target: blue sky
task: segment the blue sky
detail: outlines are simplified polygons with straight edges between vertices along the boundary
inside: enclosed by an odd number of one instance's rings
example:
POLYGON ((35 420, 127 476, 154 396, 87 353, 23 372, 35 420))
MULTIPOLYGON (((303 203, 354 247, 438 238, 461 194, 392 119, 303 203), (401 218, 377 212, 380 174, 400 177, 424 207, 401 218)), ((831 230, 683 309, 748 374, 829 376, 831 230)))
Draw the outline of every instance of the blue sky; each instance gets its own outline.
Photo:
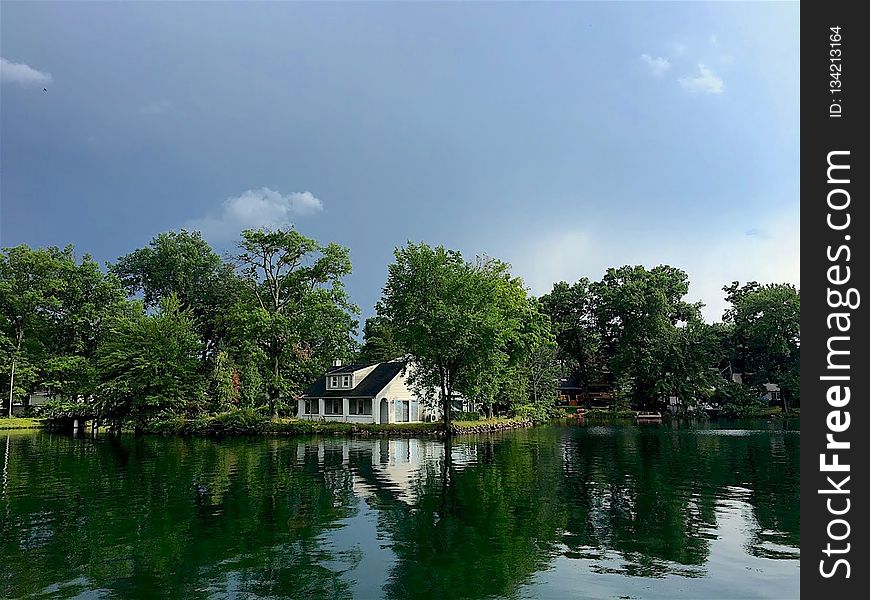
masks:
POLYGON ((3 3, 0 12, 0 245, 72 243, 104 263, 145 244, 159 231, 198 227, 218 249, 231 249, 236 233, 247 226, 293 224, 309 236, 350 246, 355 269, 347 287, 364 315, 371 314, 395 246, 418 240, 506 259, 535 293, 545 293, 554 281, 601 276, 608 265, 669 263, 689 271, 692 299, 705 299, 707 320, 719 319, 724 305, 720 288, 735 279, 799 283, 799 6, 795 3, 387 4, 3 3))

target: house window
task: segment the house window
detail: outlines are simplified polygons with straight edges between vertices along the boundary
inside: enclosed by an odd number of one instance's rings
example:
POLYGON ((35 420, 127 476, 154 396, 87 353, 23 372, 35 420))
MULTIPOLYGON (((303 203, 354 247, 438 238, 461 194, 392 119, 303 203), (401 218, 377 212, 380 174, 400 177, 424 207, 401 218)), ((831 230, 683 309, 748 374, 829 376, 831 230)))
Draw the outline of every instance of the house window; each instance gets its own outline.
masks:
POLYGON ((395 414, 396 422, 410 422, 410 401, 396 401, 396 407, 395 414))
POLYGON ((331 389, 337 389, 339 386, 339 376, 330 376, 328 379, 328 388, 331 389))
POLYGON ((349 414, 354 415, 372 415, 372 399, 350 399, 349 404, 349 414))
POLYGON ((324 413, 328 415, 339 415, 343 414, 343 400, 340 398, 330 398, 325 400, 325 408, 324 413))
POLYGON ((351 382, 352 378, 351 375, 344 375, 342 378, 342 387, 348 390, 351 386, 351 382))
POLYGON ((304 406, 304 414, 313 415, 319 414, 319 399, 306 399, 304 406))

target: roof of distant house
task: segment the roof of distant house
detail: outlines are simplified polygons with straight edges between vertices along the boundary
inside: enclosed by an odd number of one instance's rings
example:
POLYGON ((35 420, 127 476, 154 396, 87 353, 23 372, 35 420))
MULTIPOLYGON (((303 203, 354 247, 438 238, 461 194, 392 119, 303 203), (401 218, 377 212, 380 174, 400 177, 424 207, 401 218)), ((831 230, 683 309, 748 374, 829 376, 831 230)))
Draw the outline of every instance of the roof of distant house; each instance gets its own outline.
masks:
POLYGON ((406 363, 402 361, 379 363, 361 382, 351 390, 343 389, 326 389, 326 375, 334 375, 338 373, 349 373, 372 365, 353 365, 345 367, 336 367, 329 370, 314 383, 305 393, 304 397, 321 398, 335 397, 346 398, 372 398, 387 386, 405 367, 406 363))

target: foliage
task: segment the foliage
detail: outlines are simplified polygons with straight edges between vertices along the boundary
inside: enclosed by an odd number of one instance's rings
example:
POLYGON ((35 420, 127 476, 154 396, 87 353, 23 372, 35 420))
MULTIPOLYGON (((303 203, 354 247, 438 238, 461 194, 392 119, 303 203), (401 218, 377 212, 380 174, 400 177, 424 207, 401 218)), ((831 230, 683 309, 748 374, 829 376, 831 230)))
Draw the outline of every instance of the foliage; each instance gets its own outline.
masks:
POLYGON ((513 412, 515 418, 521 420, 530 421, 538 423, 543 422, 550 418, 551 414, 551 406, 538 403, 528 403, 530 404, 519 405, 514 407, 513 412))
POLYGON ((234 317, 236 323, 256 345, 265 358, 268 368, 260 371, 267 383, 269 412, 274 414, 277 398, 300 391, 327 367, 334 358, 348 358, 355 346, 352 336, 357 324, 353 316, 359 310, 349 301, 341 280, 352 272, 348 249, 333 243, 324 246, 291 228, 274 230, 244 230, 235 259, 239 265, 242 280, 253 299, 251 306, 235 312, 234 317))
POLYGON ((147 432, 152 433, 166 435, 180 435, 184 433, 188 422, 184 415, 171 409, 163 409, 147 421, 147 432))
POLYGON ((588 390, 589 385, 599 381, 604 377, 606 358, 601 347, 601 335, 595 320, 595 287, 589 279, 585 277, 570 285, 564 281, 556 283, 550 293, 540 297, 542 311, 550 317, 557 347, 557 357, 562 364, 565 372, 574 374, 579 384, 584 390, 588 390))
MULTIPOLYGON (((30 380, 23 386, 15 387, 16 368, 24 361, 44 355, 44 343, 54 315, 60 304, 59 293, 63 283, 61 275, 63 261, 72 255, 71 247, 61 250, 55 247, 35 250, 24 245, 4 249, 0 257, 0 324, 3 334, 3 345, 9 368, 5 369, 8 411, 11 416, 13 397, 25 394, 30 380)), ((36 373, 32 370, 28 372, 31 376, 36 373)), ((19 372, 19 377, 25 373, 19 372)))
POLYGON ((148 246, 121 257, 109 268, 121 281, 130 294, 141 293, 146 308, 155 308, 166 298, 173 294, 177 297, 182 309, 192 311, 197 331, 202 338, 204 351, 211 351, 227 334, 223 317, 237 301, 240 286, 232 265, 224 262, 199 233, 182 230, 161 233, 151 240, 148 246))
POLYGON ((51 421, 76 417, 81 417, 90 418, 95 416, 94 410, 92 405, 73 400, 58 398, 54 398, 39 406, 33 408, 33 414, 38 417, 51 421))
POLYGON ((710 398, 713 403, 723 408, 723 412, 729 416, 750 416, 767 407, 767 403, 763 399, 762 390, 750 387, 731 381, 721 381, 710 398))
POLYGON ((454 411, 452 414, 452 418, 456 421, 475 421, 480 420, 481 416, 479 412, 474 412, 454 411))
POLYGON ((390 325, 398 344, 411 359, 413 365, 409 378, 419 393, 431 402, 440 404, 445 423, 449 424, 451 417, 451 399, 455 391, 490 408, 496 400, 498 391, 503 390, 515 367, 536 342, 536 323, 537 309, 518 278, 512 277, 507 264, 491 258, 479 258, 473 262, 464 261, 459 251, 410 243, 395 250, 395 262, 388 267, 388 279, 377 311, 390 325))
POLYGON ((680 269, 662 265, 649 270, 642 266, 626 266, 616 269, 608 269, 602 280, 594 285, 596 297, 596 322, 609 355, 611 368, 616 378, 631 378, 632 401, 640 407, 652 407, 679 382, 684 395, 695 390, 685 389, 694 382, 692 368, 699 361, 688 353, 695 350, 695 345, 682 341, 687 334, 680 332, 679 324, 691 325, 700 320, 700 304, 689 304, 683 299, 689 288, 688 275, 680 269), (676 354, 679 358, 675 366, 667 365, 676 354))
POLYGON ((0 349, 7 401, 15 397, 23 399, 38 389, 73 398, 91 394, 95 384, 94 354, 108 320, 125 309, 124 295, 117 278, 102 273, 89 254, 77 261, 72 246, 32 249, 25 244, 0 251, 0 349))
POLYGON ((101 416, 111 419, 128 418, 140 425, 164 409, 171 408, 182 411, 190 402, 196 407, 202 397, 203 383, 198 360, 202 350, 201 342, 195 331, 192 313, 182 308, 176 296, 172 294, 162 300, 156 313, 148 316, 142 309, 132 315, 119 318, 110 327, 110 334, 98 350, 97 364, 101 376, 96 395, 96 408, 101 416))
POLYGON ((243 231, 233 262, 221 258, 198 232, 167 232, 121 258, 105 273, 89 255, 77 258, 72 247, 31 248, 25 245, 0 250, 0 379, 5 403, 28 399, 33 392, 46 392, 56 399, 40 411, 57 417, 86 413, 165 431, 240 431, 261 426, 253 414, 293 414, 296 397, 337 358, 373 363, 402 357, 410 360, 410 383, 423 398, 446 409, 456 393, 476 403, 486 415, 507 414, 541 418, 552 410, 559 377, 572 372, 582 388, 612 381, 615 409, 652 408, 674 394, 687 406, 699 400, 717 402, 730 414, 755 414, 762 406, 763 383, 780 385, 784 411, 799 404, 800 292, 790 284, 734 283, 724 288, 730 305, 722 323, 706 324, 700 318, 701 303, 688 303, 688 275, 672 266, 610 268, 600 281, 559 282, 539 300, 533 299, 506 263, 486 257, 466 261, 458 251, 412 243, 397 249, 376 315, 366 320, 361 349, 354 338, 357 312, 343 286, 352 269, 348 249, 332 243, 323 245, 291 229, 243 231), (142 300, 127 300, 125 291, 142 300), (740 373, 743 385, 731 380, 740 373))
POLYGON ((229 409, 238 406, 240 385, 237 369, 230 359, 226 351, 222 350, 217 353, 209 380, 207 394, 209 399, 210 413, 229 409))
POLYGON ((397 338, 393 327, 387 319, 380 315, 376 315, 366 319, 363 330, 364 342, 356 360, 359 364, 367 364, 391 361, 404 356, 404 352, 397 338))
POLYGON ((741 286, 737 281, 723 288, 726 293, 726 299, 731 305, 724 315, 724 321, 733 325, 735 359, 743 375, 744 382, 750 385, 761 385, 768 382, 780 385, 784 411, 788 409, 790 401, 799 404, 800 338, 800 293, 794 286, 787 284, 774 284, 762 285, 754 281, 741 286))

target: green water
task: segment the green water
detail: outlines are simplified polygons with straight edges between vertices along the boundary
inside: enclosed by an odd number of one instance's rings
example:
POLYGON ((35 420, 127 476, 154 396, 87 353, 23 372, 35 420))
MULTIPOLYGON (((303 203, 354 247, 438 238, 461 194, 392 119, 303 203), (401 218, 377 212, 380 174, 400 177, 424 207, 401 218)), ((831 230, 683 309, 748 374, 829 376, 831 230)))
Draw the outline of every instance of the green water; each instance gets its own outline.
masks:
POLYGON ((797 598, 799 569, 799 432, 761 421, 704 428, 547 426, 490 436, 456 438, 449 448, 435 440, 264 439, 84 438, 29 432, 0 434, 3 474, 0 502, 0 597, 175 598, 797 598))

